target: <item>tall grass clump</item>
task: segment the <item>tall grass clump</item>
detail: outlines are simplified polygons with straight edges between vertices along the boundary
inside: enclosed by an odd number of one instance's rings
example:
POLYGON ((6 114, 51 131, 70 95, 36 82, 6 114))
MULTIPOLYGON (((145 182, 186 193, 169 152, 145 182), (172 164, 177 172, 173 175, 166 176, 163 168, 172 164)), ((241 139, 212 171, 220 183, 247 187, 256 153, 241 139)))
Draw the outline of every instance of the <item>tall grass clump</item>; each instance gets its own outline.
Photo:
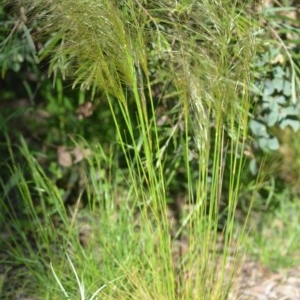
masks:
MULTIPOLYGON (((249 86, 251 62, 255 53, 257 24, 252 18, 248 2, 216 0, 190 1, 95 0, 61 1, 24 0, 17 3, 25 8, 29 20, 37 18, 41 25, 40 38, 46 37, 47 42, 40 53, 41 57, 50 57, 50 75, 72 78, 75 86, 91 91, 95 99, 101 94, 109 104, 117 135, 117 141, 127 166, 127 174, 123 173, 122 197, 116 190, 113 178, 103 178, 99 185, 99 170, 104 162, 112 167, 111 160, 104 154, 99 145, 93 149, 93 157, 88 159, 86 191, 91 209, 85 218, 93 229, 88 248, 81 247, 76 238, 79 232, 75 225, 80 213, 75 209, 69 216, 61 202, 61 197, 27 150, 26 155, 31 172, 31 181, 27 182, 18 168, 10 170, 13 176, 21 176, 17 185, 23 199, 32 199, 27 187, 33 183, 46 193, 55 193, 49 196, 56 204, 54 208, 59 220, 63 220, 65 230, 59 233, 60 247, 54 247, 51 240, 39 241, 47 227, 39 226, 36 249, 41 249, 41 242, 50 253, 35 253, 43 259, 44 269, 34 275, 40 291, 47 288, 41 299, 78 299, 93 299, 99 290, 99 299, 227 299, 232 279, 236 270, 242 236, 235 236, 235 213, 239 197, 240 179, 245 159, 243 155, 246 142, 250 104, 249 86), (183 163, 185 193, 177 226, 173 227, 169 215, 169 192, 173 177, 170 167, 178 157, 178 152, 183 163), (157 108, 163 102, 166 108, 165 114, 174 120, 173 125, 164 131, 159 122, 157 108), (225 221, 219 234, 220 206, 226 203, 225 221), (99 207, 93 203, 103 196, 106 204, 99 207), (97 193, 106 186, 108 191, 104 196, 97 193), (223 239, 222 248, 218 247, 220 235, 223 239), (228 269, 229 259, 232 268, 228 269)), ((40 214, 36 213, 29 201, 30 223, 49 218, 46 206, 40 214)), ((17 233, 22 236, 21 226, 16 223, 17 233)), ((22 257, 21 253, 15 253, 17 257, 22 257)), ((39 199, 46 198, 41 193, 39 199)))

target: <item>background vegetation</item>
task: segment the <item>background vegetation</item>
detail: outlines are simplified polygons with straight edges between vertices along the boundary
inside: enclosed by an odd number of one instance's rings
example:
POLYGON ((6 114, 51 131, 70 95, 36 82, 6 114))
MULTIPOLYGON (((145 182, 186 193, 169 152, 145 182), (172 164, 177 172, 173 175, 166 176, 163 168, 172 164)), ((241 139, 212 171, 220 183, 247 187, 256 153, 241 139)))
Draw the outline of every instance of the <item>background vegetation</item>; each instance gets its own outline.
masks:
POLYGON ((1 218, 0 285, 2 299, 33 297, 40 299, 101 299, 227 299, 240 260, 244 253, 274 269, 299 265, 299 198, 299 144, 297 140, 299 125, 299 27, 297 3, 286 1, 254 4, 250 1, 159 1, 90 1, 79 1, 18 1, 0 6, 0 63, 2 74, 0 111, 1 141, 1 218))

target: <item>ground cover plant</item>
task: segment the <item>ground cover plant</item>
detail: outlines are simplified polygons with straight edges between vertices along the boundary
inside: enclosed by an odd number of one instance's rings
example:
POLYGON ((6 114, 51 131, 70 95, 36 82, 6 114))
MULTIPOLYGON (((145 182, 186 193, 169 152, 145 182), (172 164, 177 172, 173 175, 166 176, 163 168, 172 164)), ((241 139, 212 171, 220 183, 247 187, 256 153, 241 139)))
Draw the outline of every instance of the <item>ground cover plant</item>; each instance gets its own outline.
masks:
MULTIPOLYGON (((244 251, 245 228, 236 228, 235 218, 241 187, 242 170, 246 166, 248 139, 248 123, 251 110, 251 71, 253 59, 259 44, 259 21, 254 18, 254 9, 249 3, 236 1, 159 1, 75 1, 37 1, 16 1, 16 10, 26 15, 26 24, 34 21, 38 26, 32 34, 36 39, 40 57, 47 60, 53 81, 53 92, 47 82, 43 89, 48 113, 55 116, 56 128, 43 113, 32 116, 41 118, 38 138, 30 136, 36 143, 29 143, 27 139, 7 135, 3 142, 9 157, 2 165, 6 175, 1 180, 1 221, 5 238, 5 255, 0 256, 7 266, 3 276, 2 293, 6 298, 75 299, 229 299, 232 278, 238 274, 238 263, 244 251), (44 151, 37 146, 43 136, 44 151), (63 89, 62 81, 67 79, 69 84, 63 89)), ((1 126, 4 132, 9 132, 8 120, 1 119, 1 126)), ((254 181, 254 192, 260 186, 258 177, 254 181)), ((250 194, 247 210, 253 204, 250 194)))

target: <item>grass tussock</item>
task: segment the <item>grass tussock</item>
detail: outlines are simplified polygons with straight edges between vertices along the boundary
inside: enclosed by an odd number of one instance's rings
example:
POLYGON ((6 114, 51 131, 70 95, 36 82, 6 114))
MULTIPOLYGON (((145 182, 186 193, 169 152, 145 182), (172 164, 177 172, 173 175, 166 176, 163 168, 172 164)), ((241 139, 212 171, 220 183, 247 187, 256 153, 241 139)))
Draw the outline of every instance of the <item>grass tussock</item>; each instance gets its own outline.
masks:
POLYGON ((257 24, 247 12, 249 7, 236 1, 149 1, 129 0, 123 1, 97 0, 60 1, 22 0, 17 3, 24 7, 29 20, 36 18, 41 25, 40 38, 46 37, 47 42, 40 53, 41 57, 51 57, 50 72, 56 76, 72 78, 75 86, 91 91, 94 98, 101 94, 109 104, 117 135, 116 141, 128 168, 118 173, 111 172, 114 159, 106 155, 101 145, 87 145, 93 153, 87 160, 86 182, 73 207, 66 208, 61 194, 23 142, 20 148, 26 161, 27 174, 18 163, 12 163, 10 183, 0 182, 4 190, 3 208, 12 225, 8 251, 32 275, 20 290, 43 299, 177 299, 228 299, 231 281, 235 273, 244 233, 237 237, 234 224, 244 158, 243 153, 246 140, 250 105, 249 87, 251 63, 257 44, 255 37, 257 24), (185 194, 181 216, 174 227, 169 214, 169 191, 172 178, 168 169, 170 158, 168 152, 174 134, 181 134, 179 149, 184 162, 185 194), (176 121, 171 131, 161 133, 156 107, 160 101, 166 101, 176 121), (26 223, 14 214, 15 206, 7 199, 12 199, 13 189, 26 223), (221 234, 219 233, 220 205, 226 201, 226 218, 221 234), (161 92, 168 86, 165 98, 154 90, 158 83, 161 92), (89 204, 84 209, 80 209, 83 194, 89 204), (103 166, 109 175, 103 176, 100 172, 103 166), (222 248, 218 246, 222 235, 222 248), (227 268, 230 259, 232 269, 227 268))

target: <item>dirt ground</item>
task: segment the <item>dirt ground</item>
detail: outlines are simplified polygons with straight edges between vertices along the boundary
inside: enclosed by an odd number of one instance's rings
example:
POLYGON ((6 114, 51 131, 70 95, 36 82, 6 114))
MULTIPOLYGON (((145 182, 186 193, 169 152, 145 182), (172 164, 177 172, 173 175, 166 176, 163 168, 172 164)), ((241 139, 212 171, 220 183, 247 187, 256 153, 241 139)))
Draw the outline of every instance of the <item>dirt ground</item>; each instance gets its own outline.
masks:
POLYGON ((276 272, 272 272, 258 263, 245 260, 242 264, 242 266, 239 277, 235 280, 233 289, 229 299, 232 300, 300 300, 300 266, 296 266, 288 270, 284 270, 276 272))

